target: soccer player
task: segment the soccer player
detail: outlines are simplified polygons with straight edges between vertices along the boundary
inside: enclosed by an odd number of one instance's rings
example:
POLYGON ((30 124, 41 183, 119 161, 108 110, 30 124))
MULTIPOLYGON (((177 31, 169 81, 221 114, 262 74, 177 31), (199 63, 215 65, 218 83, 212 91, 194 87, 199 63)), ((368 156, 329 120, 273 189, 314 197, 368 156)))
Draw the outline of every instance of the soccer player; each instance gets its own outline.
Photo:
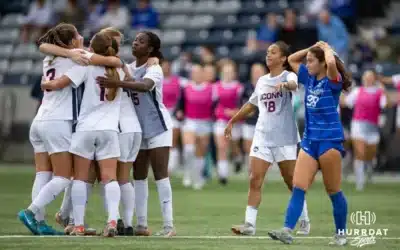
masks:
MULTIPOLYGON (((254 91, 249 100, 229 122, 225 130, 225 135, 230 139, 234 124, 246 117, 258 108, 259 114, 250 154, 250 181, 248 197, 248 202, 245 215, 245 224, 231 227, 232 232, 239 235, 254 235, 256 231, 256 226, 257 210, 261 202, 261 190, 266 173, 271 165, 276 162, 279 166, 283 178, 288 188, 292 191, 292 179, 297 156, 297 144, 299 141, 299 135, 291 100, 292 91, 296 91, 298 86, 296 74, 289 71, 290 67, 287 61, 289 54, 289 46, 283 42, 279 41, 268 47, 266 59, 269 74, 262 76, 258 81, 254 91)), ((303 215, 299 233, 304 234, 309 234, 310 226, 306 204, 304 201, 303 215)))
POLYGON ((213 95, 213 85, 204 81, 204 73, 202 65, 192 65, 191 79, 190 82, 184 87, 180 101, 175 115, 180 119, 184 119, 183 134, 183 146, 185 159, 183 185, 187 187, 192 185, 194 189, 201 189, 204 184, 203 172, 205 164, 205 155, 206 155, 210 140, 210 135, 212 131, 213 95))
POLYGON ((147 223, 148 183, 147 179, 149 164, 151 164, 157 187, 163 219, 163 229, 157 235, 168 237, 176 235, 175 229, 173 225, 172 196, 172 191, 168 171, 169 152, 172 145, 172 123, 170 115, 166 107, 162 102, 162 85, 163 75, 161 67, 157 64, 147 68, 146 62, 151 57, 163 58, 160 50, 161 42, 157 35, 148 31, 142 31, 137 34, 132 45, 132 52, 137 60, 130 65, 135 81, 120 81, 104 78, 106 77, 98 77, 98 83, 104 87, 120 87, 130 89, 134 92, 132 97, 142 130, 142 143, 134 168, 135 204, 137 218, 136 235, 150 235, 147 223))
MULTIPOLYGON (((118 124, 119 120, 122 89, 118 88, 107 88, 99 87, 95 81, 96 77, 106 75, 112 79, 119 79, 125 77, 122 71, 111 67, 89 66, 85 67, 81 66, 74 66, 65 75, 58 79, 45 84, 45 86, 51 86, 55 88, 71 84, 75 87, 78 87, 85 82, 85 89, 83 96, 75 132, 72 137, 70 152, 74 154, 74 178, 71 193, 75 226, 70 235, 85 235, 84 221, 84 217, 87 198, 87 191, 86 184, 88 181, 91 162, 95 158, 99 165, 102 183, 105 184, 105 193, 108 209, 108 216, 107 223, 103 232, 103 236, 112 237, 117 234, 117 219, 120 196, 120 188, 117 181, 117 161, 120 156, 120 151, 118 133, 118 124)), ((112 37, 100 32, 93 37, 89 48, 95 53, 105 56, 116 56, 118 52, 118 44, 112 37)))
POLYGON ((284 228, 272 231, 268 233, 271 238, 290 245, 294 239, 291 234, 301 214, 306 192, 312 183, 318 170, 321 170, 326 191, 329 195, 332 202, 334 219, 336 227, 336 233, 333 240, 330 244, 342 246, 347 243, 346 237, 341 233, 346 230, 347 207, 347 201, 341 189, 341 177, 342 171, 341 160, 344 150, 342 143, 344 139, 343 130, 338 112, 339 98, 342 90, 347 90, 351 84, 351 80, 344 67, 343 63, 328 44, 324 42, 319 42, 312 47, 301 50, 289 56, 289 64, 298 75, 299 82, 305 86, 305 111, 306 123, 300 150, 294 171, 292 195, 287 208, 284 228), (306 57, 306 65, 301 63, 306 57))
MULTIPOLYGON (((257 107, 256 110, 252 113, 244 120, 244 124, 242 126, 242 134, 241 134, 243 141, 243 150, 246 155, 250 155, 251 144, 252 144, 257 121, 259 114, 257 107)), ((265 76, 266 72, 265 66, 259 63, 256 63, 251 66, 250 83, 245 84, 243 93, 242 98, 242 105, 245 105, 249 100, 255 89, 255 87, 260 77, 265 76)), ((245 159, 246 167, 249 164, 248 157, 246 157, 245 159)))
MULTIPOLYGON (((224 63, 221 69, 221 80, 215 85, 216 91, 217 104, 216 106, 215 113, 216 121, 214 125, 214 134, 216 142, 217 152, 217 165, 219 180, 222 185, 226 185, 230 170, 229 169, 228 156, 229 142, 224 135, 224 130, 230 118, 238 111, 242 94, 244 89, 242 84, 236 80, 237 73, 235 64, 231 61, 224 63)), ((242 161, 242 157, 239 142, 241 134, 241 128, 238 124, 232 131, 232 142, 231 140, 233 161, 236 168, 240 168, 242 161)))
MULTIPOLYGON (((395 87, 396 87, 398 95, 398 99, 400 99, 399 94, 400 96, 400 74, 396 74, 390 77, 380 76, 379 75, 379 80, 384 83, 387 84, 391 84, 395 87)), ((399 134, 400 136, 400 102, 397 103, 396 120, 397 134, 399 134)))
POLYGON ((353 148, 355 155, 354 166, 354 170, 356 178, 356 190, 363 190, 365 182, 365 170, 372 173, 373 169, 373 163, 376 156, 377 148, 380 139, 379 126, 379 118, 381 109, 388 107, 388 101, 387 94, 383 85, 379 86, 377 76, 375 72, 371 70, 368 70, 363 73, 362 80, 362 87, 353 89, 350 93, 342 98, 342 104, 353 109, 353 118, 351 124, 351 136, 353 148))
POLYGON ((171 64, 168 60, 164 60, 161 65, 163 70, 164 77, 163 84, 163 102, 169 111, 171 115, 173 126, 173 145, 171 149, 170 156, 169 167, 169 171, 171 174, 179 164, 180 160, 180 155, 178 146, 180 137, 181 129, 181 121, 175 119, 172 115, 175 110, 177 105, 180 98, 181 91, 181 87, 183 83, 179 76, 172 74, 171 69, 171 64))
MULTIPOLYGON (((36 175, 32 191, 32 204, 25 210, 19 212, 19 218, 28 228, 34 234, 57 234, 55 230, 45 224, 44 219, 44 208, 60 193, 70 184, 70 179, 72 172, 72 159, 69 149, 71 141, 72 131, 72 124, 74 118, 76 91, 67 85, 65 88, 54 91, 50 89, 45 89, 43 100, 38 112, 33 121, 30 130, 30 140, 35 152, 36 175)), ((74 26, 70 24, 62 23, 51 29, 38 40, 38 44, 44 43, 48 43, 68 49, 81 48, 83 45, 83 39, 74 26)), ((62 76, 70 68, 76 63, 67 58, 51 56, 46 56, 43 62, 43 72, 45 77, 49 80, 53 80, 62 76)))

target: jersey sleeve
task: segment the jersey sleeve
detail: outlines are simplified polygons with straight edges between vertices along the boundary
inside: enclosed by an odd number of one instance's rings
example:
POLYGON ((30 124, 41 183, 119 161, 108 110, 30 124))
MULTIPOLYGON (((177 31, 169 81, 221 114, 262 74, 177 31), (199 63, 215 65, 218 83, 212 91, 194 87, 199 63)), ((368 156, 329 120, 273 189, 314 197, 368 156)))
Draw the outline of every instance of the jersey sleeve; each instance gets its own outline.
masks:
POLYGON ((394 86, 396 86, 400 85, 400 74, 396 74, 392 76, 392 81, 394 86))
POLYGON ((298 85, 298 78, 296 74, 292 72, 290 72, 287 76, 287 80, 288 82, 291 81, 295 82, 297 87, 296 88, 297 91, 298 85))
POLYGON ((300 64, 300 66, 298 72, 298 83, 305 85, 309 84, 308 83, 309 74, 307 69, 305 65, 304 64, 300 64))
POLYGON ((258 106, 258 93, 257 93, 259 88, 260 82, 260 78, 257 83, 254 91, 251 95, 248 101, 250 103, 256 106, 258 106))
POLYGON ((347 106, 351 108, 354 107, 356 100, 357 97, 359 92, 359 88, 357 88, 353 89, 347 96, 346 95, 344 100, 346 105, 347 106))
POLYGON ((72 82, 72 86, 76 88, 80 86, 86 79, 87 77, 87 73, 88 67, 84 66, 83 66, 78 65, 74 66, 65 73, 65 77, 66 75, 72 82))
POLYGON ((160 66, 156 65, 154 65, 147 68, 146 73, 143 77, 143 79, 149 79, 153 81, 155 83, 150 91, 152 91, 156 86, 162 82, 163 78, 163 74, 160 66))

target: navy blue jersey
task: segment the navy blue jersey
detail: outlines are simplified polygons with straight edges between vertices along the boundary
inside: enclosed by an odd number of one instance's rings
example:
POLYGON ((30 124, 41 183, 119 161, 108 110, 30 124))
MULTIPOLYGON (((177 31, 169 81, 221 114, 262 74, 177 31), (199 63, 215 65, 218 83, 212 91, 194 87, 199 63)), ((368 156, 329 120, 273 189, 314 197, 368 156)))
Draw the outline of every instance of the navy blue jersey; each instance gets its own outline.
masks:
MULTIPOLYGON (((250 97, 253 93, 255 88, 254 88, 253 84, 249 83, 245 83, 247 84, 244 84, 244 89, 243 94, 241 100, 241 104, 243 105, 248 102, 250 97)), ((246 124, 255 125, 256 125, 259 114, 259 111, 257 107, 256 106, 256 111, 254 112, 252 116, 248 117, 245 121, 246 124)))
POLYGON ((303 84, 305 88, 305 97, 304 101, 305 105, 305 128, 303 138, 312 141, 321 141, 325 140, 334 141, 344 141, 344 135, 340 117, 338 111, 339 99, 342 89, 343 82, 339 78, 338 81, 333 81, 325 77, 318 81, 315 76, 310 75, 305 65, 301 64, 299 69, 298 78, 299 83, 303 84))

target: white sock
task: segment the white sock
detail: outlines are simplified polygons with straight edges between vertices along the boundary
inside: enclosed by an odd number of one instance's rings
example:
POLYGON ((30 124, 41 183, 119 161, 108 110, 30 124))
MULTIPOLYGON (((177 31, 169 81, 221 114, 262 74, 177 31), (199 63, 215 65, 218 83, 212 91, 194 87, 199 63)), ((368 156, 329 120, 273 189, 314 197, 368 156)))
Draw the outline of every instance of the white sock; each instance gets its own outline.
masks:
POLYGON ((34 213, 36 214, 38 212, 56 198, 70 183, 70 179, 58 176, 54 176, 52 180, 45 185, 41 190, 30 206, 27 208, 30 210, 34 213))
POLYGON ((364 188, 365 180, 364 168, 365 163, 363 161, 359 160, 355 160, 354 163, 354 169, 356 180, 356 186, 357 190, 361 190, 364 188))
POLYGON ((299 220, 303 220, 309 222, 310 220, 309 221, 308 210, 306 200, 304 200, 303 209, 301 214, 299 220))
POLYGON ((105 196, 107 201, 108 211, 108 222, 112 221, 116 221, 118 220, 119 208, 119 204, 121 197, 121 191, 117 181, 112 181, 104 185, 105 189, 105 196))
POLYGON ((205 158, 203 157, 196 157, 195 160, 194 168, 193 173, 193 180, 195 181, 195 185, 198 185, 200 188, 203 184, 204 180, 203 176, 203 172, 205 164, 205 158))
POLYGON ((64 219, 68 217, 72 209, 71 192, 72 184, 72 180, 69 185, 66 188, 65 187, 63 200, 60 209, 60 214, 62 219, 64 219))
POLYGON ((173 172, 179 164, 179 150, 176 148, 171 148, 170 152, 169 165, 168 167, 169 171, 169 172, 173 172))
POLYGON ((193 166, 193 162, 195 154, 195 149, 194 145, 189 144, 184 146, 184 180, 191 180, 191 174, 193 166))
POLYGON ((163 226, 166 227, 173 227, 173 217, 172 196, 172 190, 169 178, 168 177, 161 180, 156 181, 157 190, 158 192, 161 209, 163 218, 163 226))
POLYGON ((137 225, 147 227, 147 215, 148 195, 148 180, 146 179, 144 180, 134 180, 135 205, 136 214, 137 220, 137 225))
POLYGON ((85 211, 87 199, 87 190, 86 183, 82 181, 78 180, 74 180, 73 183, 72 187, 71 194, 73 209, 73 215, 75 226, 82 226, 84 225, 84 221, 85 211))
POLYGON ((134 212, 135 204, 135 193, 134 188, 131 182, 122 185, 120 185, 121 195, 121 202, 123 206, 123 218, 124 226, 127 227, 132 227, 132 221, 134 212))
POLYGON ((246 207, 245 218, 245 222, 250 224, 254 227, 256 226, 256 222, 258 209, 252 206, 248 206, 246 207))
POLYGON ((218 168, 218 174, 219 178, 227 178, 229 175, 229 164, 227 160, 221 160, 220 162, 219 160, 217 164, 218 168))
MULTIPOLYGON (((32 201, 36 198, 42 188, 51 180, 52 176, 52 172, 46 171, 41 171, 36 173, 34 183, 33 182, 31 197, 32 195, 32 201)), ((35 214, 35 219, 38 221, 42 221, 44 220, 45 212, 45 208, 41 209, 35 214)))

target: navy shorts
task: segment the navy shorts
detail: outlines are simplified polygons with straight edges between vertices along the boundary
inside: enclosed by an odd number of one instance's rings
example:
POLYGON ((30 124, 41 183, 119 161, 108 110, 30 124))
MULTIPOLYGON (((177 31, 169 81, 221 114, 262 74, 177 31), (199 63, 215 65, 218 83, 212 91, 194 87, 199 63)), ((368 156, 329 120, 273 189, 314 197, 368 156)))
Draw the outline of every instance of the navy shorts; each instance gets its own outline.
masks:
POLYGON ((335 149, 339 151, 344 158, 345 154, 345 150, 343 146, 343 143, 339 141, 311 141, 307 139, 303 139, 300 144, 301 149, 311 156, 316 160, 318 160, 320 156, 324 154, 326 152, 331 149, 335 149))

